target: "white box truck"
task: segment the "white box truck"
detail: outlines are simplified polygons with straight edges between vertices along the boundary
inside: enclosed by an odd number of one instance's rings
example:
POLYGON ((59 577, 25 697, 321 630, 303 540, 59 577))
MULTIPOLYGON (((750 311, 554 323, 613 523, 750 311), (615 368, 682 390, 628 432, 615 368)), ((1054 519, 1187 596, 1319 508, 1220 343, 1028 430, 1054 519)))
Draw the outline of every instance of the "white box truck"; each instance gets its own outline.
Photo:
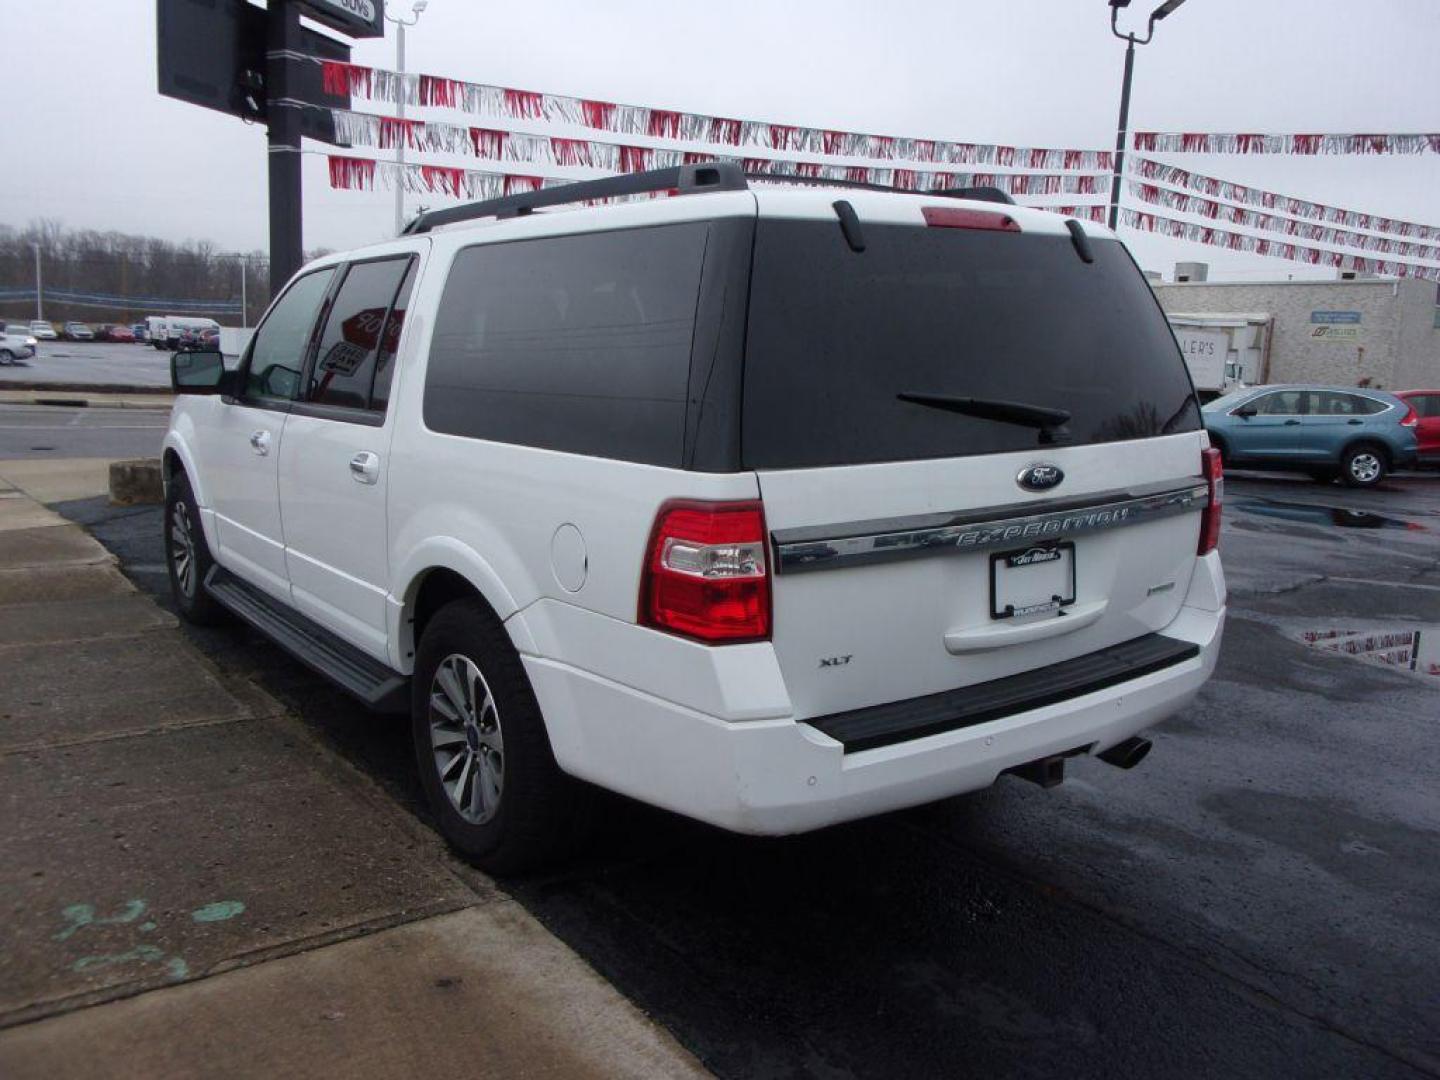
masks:
POLYGON ((1234 381, 1229 375, 1227 369, 1230 342, 1228 334, 1222 331, 1200 330, 1177 326, 1173 329, 1196 390, 1203 401, 1224 394, 1234 381))

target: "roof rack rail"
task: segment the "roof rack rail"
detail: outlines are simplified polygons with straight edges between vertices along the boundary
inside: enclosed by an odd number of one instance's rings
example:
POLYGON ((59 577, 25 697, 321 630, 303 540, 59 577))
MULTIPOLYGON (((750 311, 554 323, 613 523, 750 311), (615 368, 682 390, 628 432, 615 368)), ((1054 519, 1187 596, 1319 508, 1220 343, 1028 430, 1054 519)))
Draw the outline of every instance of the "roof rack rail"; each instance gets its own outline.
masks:
POLYGON ((748 185, 740 168, 733 163, 716 161, 654 170, 587 181, 580 181, 419 214, 403 229, 403 235, 423 234, 439 226, 490 217, 502 219, 529 214, 540 208, 590 200, 674 190, 681 195, 747 189, 748 185))
POLYGON ((844 179, 831 179, 788 173, 745 173, 746 180, 787 182, 810 186, 838 187, 876 191, 893 194, 908 194, 984 201, 1015 205, 1015 200, 1007 193, 996 187, 985 186, 909 191, 882 184, 844 179))

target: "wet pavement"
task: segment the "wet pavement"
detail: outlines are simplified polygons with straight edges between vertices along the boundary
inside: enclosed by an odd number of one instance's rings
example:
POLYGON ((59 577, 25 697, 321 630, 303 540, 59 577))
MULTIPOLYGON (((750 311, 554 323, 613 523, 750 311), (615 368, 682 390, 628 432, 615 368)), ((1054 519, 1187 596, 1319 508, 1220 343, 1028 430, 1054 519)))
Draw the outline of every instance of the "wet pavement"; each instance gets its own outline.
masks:
POLYGON ((136 387, 166 387, 170 385, 169 362, 171 354, 143 343, 77 342, 58 341, 40 341, 37 354, 31 358, 0 367, 0 387, 17 387, 34 384, 110 385, 136 387))
MULTIPOLYGON (((1401 648, 1390 636, 1440 623, 1440 481, 1405 477, 1368 492, 1258 474, 1226 477, 1230 506, 1222 546, 1233 597, 1218 673, 1193 707, 1154 730, 1155 752, 1131 773, 1082 759, 1048 792, 1009 777, 984 793, 794 839, 758 840, 731 836, 617 799, 607 800, 592 853, 549 877, 507 883, 506 890, 722 1077, 861 1076, 1440 1076, 1440 860, 1440 772, 1435 763, 1440 680, 1317 644, 1373 639, 1374 651, 1401 648), (1336 522, 1335 512, 1422 525, 1355 528, 1336 522), (1275 505, 1320 508, 1297 515, 1266 512, 1275 505)), ((424 821, 403 724, 366 714, 247 629, 185 631, 226 675, 248 675, 297 713, 323 745, 362 767, 393 802, 424 821)), ((89 524, 142 588, 163 594, 158 512, 76 503, 64 512, 89 524)), ((296 861, 329 855, 299 829, 289 838, 296 861)))

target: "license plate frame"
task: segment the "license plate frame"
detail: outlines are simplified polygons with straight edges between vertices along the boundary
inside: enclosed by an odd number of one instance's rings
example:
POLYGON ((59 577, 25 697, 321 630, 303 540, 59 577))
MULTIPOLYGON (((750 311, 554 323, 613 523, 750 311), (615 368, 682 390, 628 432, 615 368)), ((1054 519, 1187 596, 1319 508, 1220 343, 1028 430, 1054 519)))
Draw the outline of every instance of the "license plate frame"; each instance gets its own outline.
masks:
POLYGON ((1050 612, 1058 613, 1075 602, 1077 573, 1074 541, 1057 541, 996 553, 990 559, 990 614, 992 619, 1007 619, 1050 612), (1015 575, 1038 566, 1049 568, 1051 573, 1046 584, 1040 584, 1043 578, 1036 578, 1029 591, 1029 597, 1014 594, 1015 575), (1052 583, 1058 569, 1059 583, 1052 583))

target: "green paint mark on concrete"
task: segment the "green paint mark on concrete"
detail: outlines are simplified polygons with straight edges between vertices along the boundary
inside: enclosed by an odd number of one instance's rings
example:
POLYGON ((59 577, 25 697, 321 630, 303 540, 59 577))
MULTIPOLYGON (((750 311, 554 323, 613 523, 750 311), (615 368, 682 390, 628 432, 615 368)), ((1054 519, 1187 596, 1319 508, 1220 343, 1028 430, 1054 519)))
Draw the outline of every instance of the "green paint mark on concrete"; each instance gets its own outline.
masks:
POLYGON ((79 972, 133 962, 150 963, 164 963, 168 973, 172 979, 179 980, 187 978, 189 974, 188 964, 180 957, 167 957, 164 951, 153 945, 143 944, 123 952, 86 956, 71 964, 72 971, 79 972))
POLYGON ((242 914, 246 907, 241 901, 227 900, 210 903, 194 910, 191 914, 192 921, 203 923, 207 923, 224 921, 242 914))
POLYGON ((138 899, 132 899, 116 914, 105 917, 96 917, 94 906, 87 904, 70 905, 61 911, 62 917, 70 924, 53 936, 53 940, 60 941, 67 940, 83 927, 90 925, 114 925, 132 923, 145 913, 147 906, 145 901, 138 899))

